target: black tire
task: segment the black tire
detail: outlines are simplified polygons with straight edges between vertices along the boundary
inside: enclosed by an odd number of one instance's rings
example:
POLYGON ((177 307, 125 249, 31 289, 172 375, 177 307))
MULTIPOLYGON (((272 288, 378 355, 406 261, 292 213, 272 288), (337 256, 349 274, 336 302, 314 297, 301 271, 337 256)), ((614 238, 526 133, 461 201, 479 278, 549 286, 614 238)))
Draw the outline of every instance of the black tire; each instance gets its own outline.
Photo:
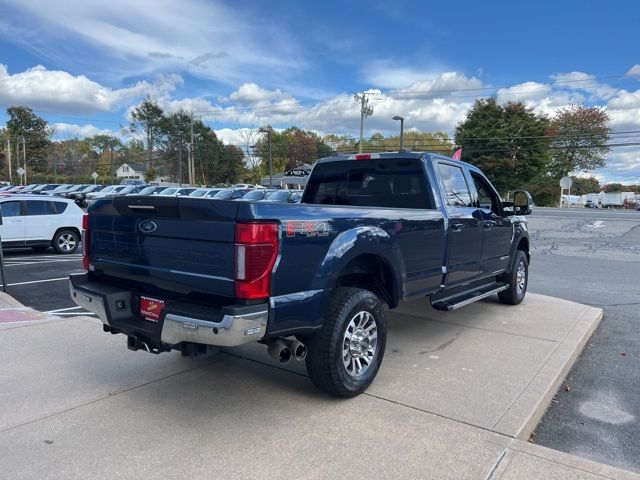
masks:
MULTIPOLYGON (((354 397, 365 391, 375 378, 384 357, 387 331, 385 314, 380 301, 374 293, 363 289, 348 287, 339 287, 333 294, 324 316, 323 329, 307 339, 308 353, 306 360, 307 369, 313 383, 322 390, 332 395, 343 397, 354 397), (371 319, 375 324, 376 336, 373 352, 366 353, 357 358, 352 355, 350 346, 347 355, 343 357, 343 350, 348 344, 345 336, 348 328, 352 328, 352 338, 365 332, 372 332, 371 319), (366 322, 362 328, 354 328, 352 323, 366 322), (347 367, 345 361, 351 363, 347 367), (352 368, 353 372, 349 372, 348 368, 352 368), (358 375, 358 369, 363 371, 358 375)), ((356 341, 354 349, 370 349, 373 340, 367 336, 364 340, 356 341)))
POLYGON ((49 249, 50 247, 51 246, 47 246, 41 245, 43 246, 37 246, 31 247, 34 251, 43 252, 49 249))
POLYGON ((52 241, 52 245, 55 251, 60 254, 69 254, 73 253, 77 250, 80 243, 80 238, 77 232, 71 229, 60 229, 55 235, 52 241))
POLYGON ((509 288, 498 293, 498 296, 501 303, 511 305, 516 305, 521 303, 525 296, 528 284, 528 261, 525 253, 521 250, 516 250, 511 271, 503 275, 499 280, 509 285, 509 288), (524 268, 524 284, 518 285, 518 268, 524 268))

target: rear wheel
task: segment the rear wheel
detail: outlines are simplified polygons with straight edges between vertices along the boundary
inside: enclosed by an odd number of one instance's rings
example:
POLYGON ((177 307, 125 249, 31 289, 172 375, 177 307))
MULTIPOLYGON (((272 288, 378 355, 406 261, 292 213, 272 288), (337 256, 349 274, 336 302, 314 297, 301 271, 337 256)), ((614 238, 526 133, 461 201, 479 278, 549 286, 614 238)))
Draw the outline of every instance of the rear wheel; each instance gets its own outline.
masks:
POLYGON ((68 229, 64 229, 57 232, 54 237, 52 241, 53 248, 57 253, 64 254, 69 254, 74 253, 77 249, 79 245, 80 241, 79 235, 73 230, 68 229))
POLYGON ((528 283, 528 262, 525 253, 521 250, 516 250, 515 256, 511 271, 503 275, 501 280, 508 284, 509 288, 498 293, 499 301, 504 304, 515 305, 521 303, 525 296, 528 283))
POLYGON ((335 396, 353 397, 365 391, 375 378, 384 356, 387 329, 385 317, 381 302, 374 293, 359 288, 341 287, 334 292, 325 314, 323 328, 307 342, 309 349, 306 359, 307 369, 313 383, 319 388, 335 396))

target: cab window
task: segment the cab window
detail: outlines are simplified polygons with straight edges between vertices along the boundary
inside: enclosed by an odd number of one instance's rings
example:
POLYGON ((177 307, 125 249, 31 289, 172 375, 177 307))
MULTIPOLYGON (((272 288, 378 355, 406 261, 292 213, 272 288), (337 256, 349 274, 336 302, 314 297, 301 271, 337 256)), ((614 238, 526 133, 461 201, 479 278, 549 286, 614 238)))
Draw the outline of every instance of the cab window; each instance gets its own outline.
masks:
POLYGON ((498 216, 500 213, 500 204, 497 196, 494 191, 490 188, 485 179, 476 173, 471 172, 471 174, 477 194, 476 207, 481 209, 490 210, 498 216))
POLYGON ((438 167, 443 180, 445 190, 444 192, 447 205, 458 207, 472 207, 471 196, 462 168, 448 164, 440 163, 438 167))

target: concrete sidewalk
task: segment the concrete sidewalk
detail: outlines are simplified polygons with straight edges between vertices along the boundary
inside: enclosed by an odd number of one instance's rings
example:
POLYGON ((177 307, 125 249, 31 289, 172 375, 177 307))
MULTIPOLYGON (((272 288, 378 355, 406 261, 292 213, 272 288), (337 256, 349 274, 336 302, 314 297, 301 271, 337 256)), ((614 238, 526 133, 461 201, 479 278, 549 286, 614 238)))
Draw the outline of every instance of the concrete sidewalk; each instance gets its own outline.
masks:
POLYGON ((601 318, 601 310, 560 300, 529 294, 525 305, 509 308, 491 301, 483 302, 449 314, 434 311, 419 302, 390 313, 387 354, 378 378, 368 392, 352 400, 338 400, 319 393, 308 381, 303 365, 273 366, 263 347, 255 345, 230 350, 205 359, 182 359, 178 353, 156 355, 126 350, 124 335, 105 335, 96 319, 85 317, 55 319, 34 315, 30 323, 0 323, 3 348, 0 352, 0 455, 3 475, 9 478, 136 478, 153 476, 199 478, 462 478, 486 479, 555 478, 640 478, 634 474, 521 441, 531 431, 572 362, 601 318))

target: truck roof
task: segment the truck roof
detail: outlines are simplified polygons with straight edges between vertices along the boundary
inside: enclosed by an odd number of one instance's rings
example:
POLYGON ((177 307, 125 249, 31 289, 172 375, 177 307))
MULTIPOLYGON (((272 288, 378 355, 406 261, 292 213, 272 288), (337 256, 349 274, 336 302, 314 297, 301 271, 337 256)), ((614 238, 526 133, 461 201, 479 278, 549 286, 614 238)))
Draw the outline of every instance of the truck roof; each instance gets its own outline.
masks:
POLYGON ((380 152, 370 153, 366 152, 361 154, 340 154, 329 157, 322 158, 317 161, 318 164, 352 160, 364 160, 362 161, 378 159, 380 160, 391 159, 400 159, 404 158, 409 159, 428 159, 426 160, 440 159, 449 160, 466 166, 475 170, 477 167, 462 161, 453 159, 447 156, 430 152, 415 152, 406 150, 404 151, 380 152))

